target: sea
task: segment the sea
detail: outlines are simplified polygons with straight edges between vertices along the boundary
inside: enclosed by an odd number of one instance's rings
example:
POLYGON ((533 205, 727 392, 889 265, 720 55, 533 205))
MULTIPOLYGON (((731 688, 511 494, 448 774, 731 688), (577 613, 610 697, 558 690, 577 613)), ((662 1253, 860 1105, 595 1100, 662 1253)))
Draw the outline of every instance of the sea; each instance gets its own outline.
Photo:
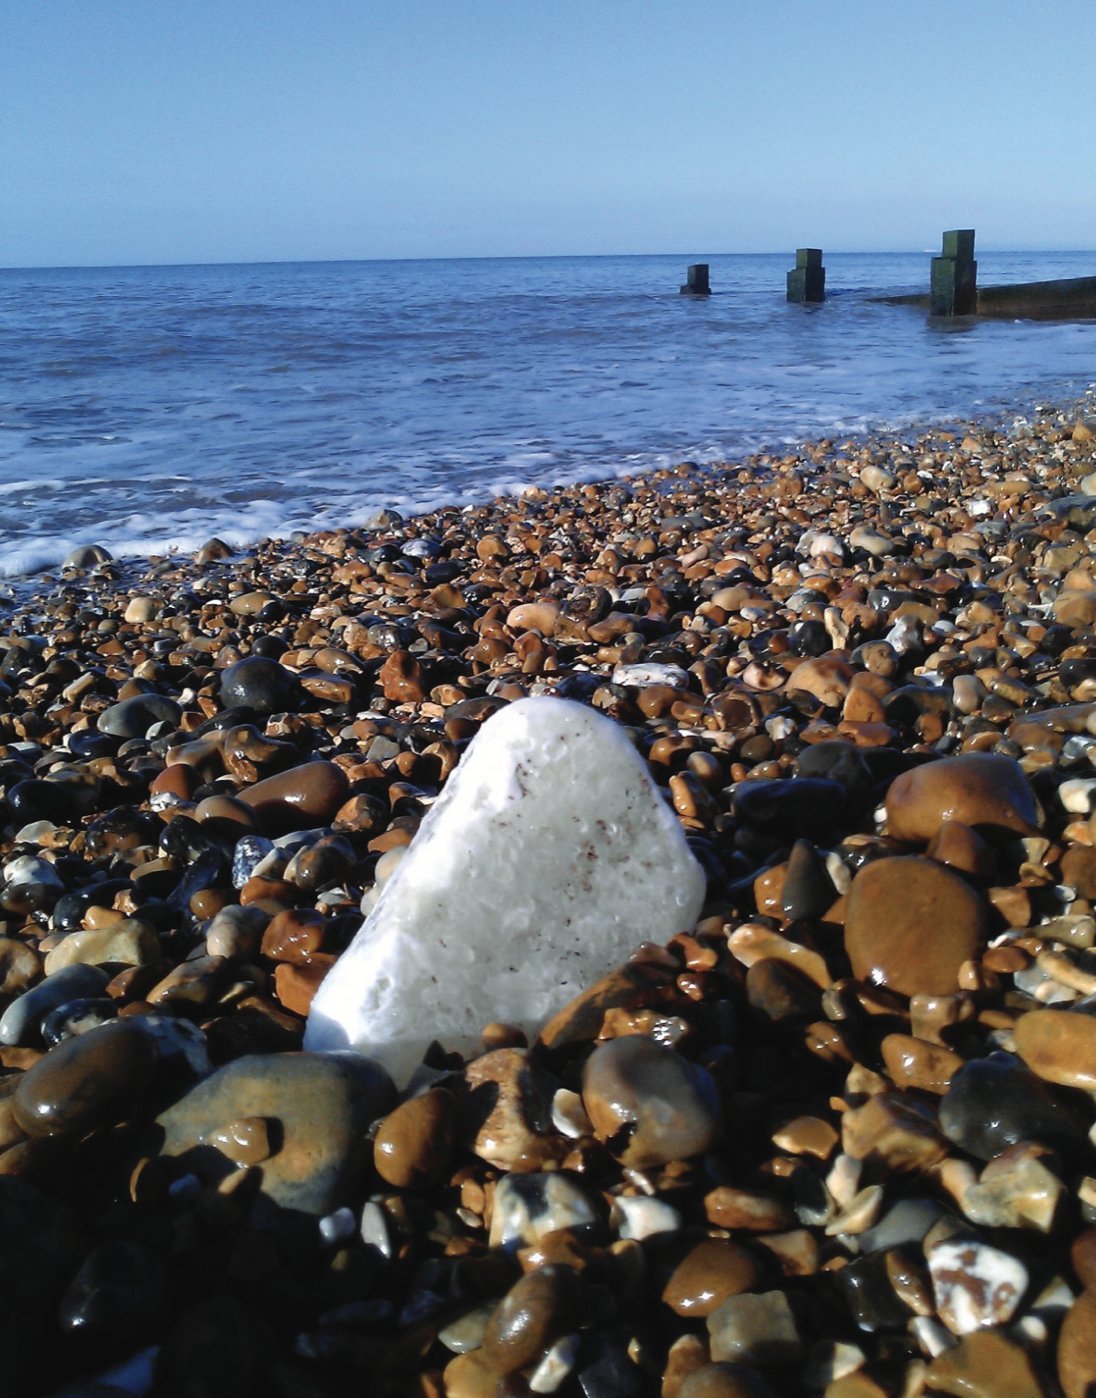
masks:
MULTIPOLYGON (((827 255, 827 301, 807 306, 786 303, 787 254, 564 257, 0 270, 0 577, 28 579, 56 566, 77 544, 102 543, 117 559, 195 550, 214 535, 241 549, 261 538, 367 523, 383 508, 409 515, 547 486, 629 475, 680 462, 717 463, 811 438, 879 432, 913 434, 924 425, 1026 414, 1085 393, 1096 379, 1096 322, 931 321, 920 309, 881 303, 877 297, 927 291, 931 252, 827 255), (702 299, 679 294, 689 262, 708 261, 713 295, 702 299)), ((979 253, 980 285, 1095 274, 1096 253, 979 253)))

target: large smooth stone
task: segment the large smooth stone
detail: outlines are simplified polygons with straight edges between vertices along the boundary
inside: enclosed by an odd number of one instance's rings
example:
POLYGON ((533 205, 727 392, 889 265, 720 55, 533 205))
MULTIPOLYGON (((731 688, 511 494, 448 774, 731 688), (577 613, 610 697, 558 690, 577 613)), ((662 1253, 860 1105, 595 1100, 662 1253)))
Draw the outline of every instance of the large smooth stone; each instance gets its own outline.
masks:
POLYGON ((1096 1092, 1096 1017, 1087 1014, 1054 1009, 1040 1009, 1025 1014, 1017 1022, 1015 1032, 1016 1051, 1037 1076, 1052 1083, 1096 1092))
POLYGON ((277 1205, 321 1216, 345 1203, 372 1151, 366 1128, 389 1107, 393 1094, 391 1080, 377 1064, 356 1054, 325 1055, 291 1053, 244 1056, 225 1065, 160 1115, 158 1122, 164 1133, 161 1155, 187 1158, 199 1172, 223 1177, 238 1163, 221 1149, 236 1122, 265 1118, 274 1152, 260 1163, 263 1193, 277 1205))
POLYGON ((378 1058, 399 1081, 407 1078, 434 1037, 467 1055, 480 1047, 480 1027, 493 1020, 521 1026, 532 1035, 549 1014, 626 957, 642 940, 662 941, 695 924, 705 894, 705 875, 687 847, 682 830, 649 777, 645 764, 619 727, 581 704, 535 697, 508 705, 485 722, 433 807, 360 932, 321 986, 312 1005, 304 1043, 309 1050, 353 1046, 378 1058))
POLYGON ((969 1154, 987 1161, 1021 1141, 1039 1141, 1055 1147, 1071 1145, 1083 1139, 1084 1129, 1079 1116, 1053 1096, 1044 1083, 1010 1054, 997 1053, 967 1062, 953 1077, 939 1108, 939 1125, 947 1138, 969 1154))
POLYGON ((238 706, 248 708, 259 714, 271 714, 288 708, 297 696, 298 682, 293 673, 271 658, 252 654, 228 666, 221 676, 220 692, 222 701, 228 707, 238 706))
POLYGON ((331 762, 320 760, 302 764, 267 778, 240 792, 238 799, 254 810, 265 828, 275 833, 305 829, 328 824, 348 795, 348 780, 341 768, 331 762))
POLYGON ((598 1138, 606 1141, 626 1166, 642 1170, 695 1155, 707 1150, 720 1129, 716 1085, 706 1070, 667 1046, 643 1035, 628 1035, 597 1045, 584 1067, 582 1090, 584 1104, 598 1138))
POLYGON ((918 993, 941 995, 955 992, 959 968, 982 949, 989 925, 985 901, 960 877, 935 861, 915 856, 883 858, 861 868, 852 882, 846 905, 845 945, 855 977, 911 996, 918 993))
POLYGON ((1034 795, 1019 763, 1009 756, 989 753, 967 753, 921 765, 901 774, 891 783, 886 796, 887 832, 897 839, 923 843, 931 840, 945 820, 955 820, 969 826, 988 826, 1030 835, 1038 832, 1038 810, 1034 795))
POLYGON ((167 722, 173 726, 178 724, 182 710, 175 701, 156 694, 140 694, 110 706, 99 715, 97 722, 98 731, 123 739, 142 738, 156 723, 167 722))
POLYGON ((151 1037, 133 1019, 111 1022, 62 1041, 22 1075, 15 1092, 13 1104, 16 1123, 32 1137, 79 1136, 98 1125, 113 1123, 130 1112, 153 1077, 157 1054, 151 1037))

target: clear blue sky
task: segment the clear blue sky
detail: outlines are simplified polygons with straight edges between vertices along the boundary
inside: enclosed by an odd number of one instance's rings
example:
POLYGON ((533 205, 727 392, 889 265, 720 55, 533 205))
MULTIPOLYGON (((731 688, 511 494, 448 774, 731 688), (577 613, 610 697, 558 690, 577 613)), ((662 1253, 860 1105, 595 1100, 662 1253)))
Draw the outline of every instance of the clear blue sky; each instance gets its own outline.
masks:
POLYGON ((0 266, 573 253, 779 251, 807 243, 834 250, 928 249, 946 227, 974 226, 981 248, 1096 248, 1096 0, 542 0, 2 0, 0 21, 0 266))

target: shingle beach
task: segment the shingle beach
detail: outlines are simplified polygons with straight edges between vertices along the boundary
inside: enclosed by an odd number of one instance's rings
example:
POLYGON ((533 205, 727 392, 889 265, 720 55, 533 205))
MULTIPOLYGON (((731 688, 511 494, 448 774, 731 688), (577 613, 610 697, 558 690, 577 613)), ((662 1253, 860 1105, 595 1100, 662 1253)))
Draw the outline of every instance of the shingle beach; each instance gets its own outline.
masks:
POLYGON ((737 462, 584 485, 231 551, 213 539, 197 556, 114 562, 109 538, 0 614, 0 1386, 11 1395, 203 1395, 636 1398, 965 1394, 996 1398, 1096 1393, 1096 399, 897 438, 829 440, 737 462), (364 1057, 301 1052, 310 1003, 478 730, 508 703, 539 694, 575 700, 616 721, 637 748, 708 878, 700 919, 664 944, 645 942, 530 1033, 485 1013, 480 1053, 435 1041, 407 1086, 364 1057))

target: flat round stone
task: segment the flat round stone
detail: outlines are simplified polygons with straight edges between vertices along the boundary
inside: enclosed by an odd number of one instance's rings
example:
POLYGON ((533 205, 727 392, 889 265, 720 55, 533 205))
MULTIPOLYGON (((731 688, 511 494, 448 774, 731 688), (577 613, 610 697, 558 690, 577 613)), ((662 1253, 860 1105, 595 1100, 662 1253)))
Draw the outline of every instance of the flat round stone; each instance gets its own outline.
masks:
POLYGON ((986 903, 962 878, 936 862, 916 855, 882 858, 863 867, 852 881, 846 905, 845 945, 855 976, 874 984, 886 986, 902 994, 947 994, 956 990, 959 967, 978 953, 985 941, 988 925, 986 903))
POLYGON ((969 826, 988 826, 1029 835, 1038 833, 1038 813, 1035 797, 1020 765, 1012 758, 994 753, 966 753, 917 766, 898 776, 889 786, 885 801, 888 833, 897 839, 921 843, 931 840, 945 820, 957 820, 969 826))
POLYGON ((1096 1091, 1096 1017, 1082 1013, 1056 1009, 1040 1009, 1024 1014, 1015 1026, 1015 1040, 1017 1053, 1037 1076, 1047 1081, 1065 1086, 1096 1091))

